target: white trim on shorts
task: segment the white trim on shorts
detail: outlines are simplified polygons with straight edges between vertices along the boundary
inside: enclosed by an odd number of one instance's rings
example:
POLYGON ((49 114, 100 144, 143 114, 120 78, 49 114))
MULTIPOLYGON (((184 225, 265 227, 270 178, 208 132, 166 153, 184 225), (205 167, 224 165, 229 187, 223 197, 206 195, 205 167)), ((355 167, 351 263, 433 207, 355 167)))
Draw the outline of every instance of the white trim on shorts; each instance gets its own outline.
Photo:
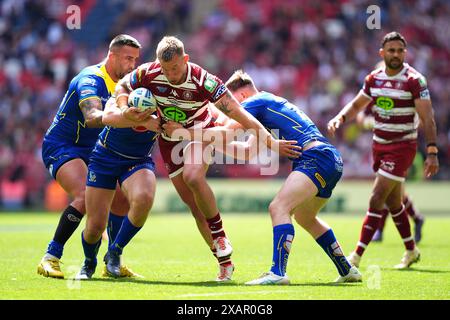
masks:
POLYGON ((404 177, 400 177, 387 172, 381 169, 378 169, 377 173, 387 178, 400 182, 404 182, 405 180, 405 178, 404 177))

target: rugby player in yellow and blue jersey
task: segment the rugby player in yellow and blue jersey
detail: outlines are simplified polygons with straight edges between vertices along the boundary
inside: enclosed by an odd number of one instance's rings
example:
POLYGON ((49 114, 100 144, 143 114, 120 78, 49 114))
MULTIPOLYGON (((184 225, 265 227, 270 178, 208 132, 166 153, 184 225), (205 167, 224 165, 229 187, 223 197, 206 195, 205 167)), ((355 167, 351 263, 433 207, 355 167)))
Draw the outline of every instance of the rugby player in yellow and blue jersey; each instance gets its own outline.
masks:
POLYGON ((104 258, 108 276, 121 277, 121 257, 123 249, 143 226, 152 206, 155 193, 156 181, 151 153, 159 131, 159 119, 154 116, 142 122, 135 122, 126 118, 115 102, 115 98, 111 98, 104 111, 103 122, 106 126, 101 133, 89 160, 86 193, 86 208, 87 216, 86 225, 82 235, 82 244, 85 256, 85 261, 76 279, 90 279, 95 272, 97 261, 97 253, 101 244, 101 235, 106 226, 111 205, 116 189, 116 184, 119 183, 130 205, 130 209, 121 226, 114 240, 109 246, 108 251, 104 258))
MULTIPOLYGON (((37 273, 47 277, 64 278, 64 275, 60 268, 59 260, 63 253, 64 245, 77 228, 86 211, 85 204, 85 194, 88 159, 95 145, 99 134, 104 126, 102 122, 103 110, 107 100, 114 91, 116 82, 133 69, 139 56, 141 46, 137 40, 127 35, 118 35, 110 42, 108 55, 102 63, 84 68, 79 74, 72 79, 51 125, 45 135, 42 147, 42 156, 44 164, 52 176, 73 199, 69 205, 62 214, 54 236, 48 248, 38 267, 37 273)), ((128 210, 128 204, 125 200, 123 194, 117 192, 108 226, 110 241, 114 239, 128 210)), ((133 276, 131 270, 123 269, 123 276, 133 276)))
MULTIPOLYGON (((269 206, 269 210, 273 227, 273 252, 272 265, 269 272, 263 273, 259 278, 245 283, 250 285, 289 284, 290 281, 286 273, 287 264, 291 246, 295 234, 291 216, 312 236, 323 249, 337 268, 339 276, 335 282, 360 282, 362 277, 356 267, 352 267, 346 258, 331 228, 323 221, 316 216, 331 196, 333 190, 342 175, 343 169, 342 158, 337 150, 320 132, 308 116, 284 98, 262 91, 258 91, 249 75, 240 70, 234 73, 226 83, 227 87, 243 108, 257 119, 264 127, 272 132, 278 132, 279 138, 291 141, 297 141, 297 145, 302 151, 301 156, 292 160, 292 171, 269 206)), ((241 154, 247 159, 251 156, 251 140, 239 146, 246 152, 227 149, 233 152, 227 154, 234 156, 241 154)), ((223 122, 225 128, 232 129, 243 128, 240 124, 230 119, 223 122)), ((205 131, 228 132, 221 127, 216 127, 205 131)), ((165 131, 174 129, 163 126, 165 131)), ((189 136, 193 137, 193 132, 189 132, 189 136)))

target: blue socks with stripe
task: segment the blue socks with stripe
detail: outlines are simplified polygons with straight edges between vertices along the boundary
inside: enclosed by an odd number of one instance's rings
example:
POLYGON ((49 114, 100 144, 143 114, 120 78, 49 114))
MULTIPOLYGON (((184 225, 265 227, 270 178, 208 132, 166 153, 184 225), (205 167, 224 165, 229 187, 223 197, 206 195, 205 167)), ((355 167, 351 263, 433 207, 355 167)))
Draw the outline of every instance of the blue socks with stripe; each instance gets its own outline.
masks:
POLYGON ((330 229, 317 238, 316 241, 323 249, 330 258, 335 265, 340 275, 344 276, 348 274, 351 266, 344 255, 339 244, 336 239, 332 229, 330 229))
POLYGON ((114 251, 116 251, 120 256, 122 253, 123 249, 136 234, 142 227, 136 227, 132 224, 128 218, 128 216, 126 216, 123 220, 121 227, 113 243, 109 246, 109 250, 114 251))
POLYGON ((281 224, 283 225, 278 225, 273 228, 273 253, 272 266, 270 271, 279 276, 284 276, 286 272, 287 263, 290 250, 295 233, 293 224, 281 224))

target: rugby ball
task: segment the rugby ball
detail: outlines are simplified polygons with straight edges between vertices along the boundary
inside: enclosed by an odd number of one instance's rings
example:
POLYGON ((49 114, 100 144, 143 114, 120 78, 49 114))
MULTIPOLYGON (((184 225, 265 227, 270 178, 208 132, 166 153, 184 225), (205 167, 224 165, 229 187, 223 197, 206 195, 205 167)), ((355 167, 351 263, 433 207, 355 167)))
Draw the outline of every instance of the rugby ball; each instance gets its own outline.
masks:
POLYGON ((151 92, 151 91, 146 88, 141 87, 136 89, 131 92, 128 98, 128 105, 131 107, 135 107, 139 109, 141 111, 145 111, 149 109, 153 110, 153 112, 156 111, 157 105, 156 99, 155 98, 151 92))

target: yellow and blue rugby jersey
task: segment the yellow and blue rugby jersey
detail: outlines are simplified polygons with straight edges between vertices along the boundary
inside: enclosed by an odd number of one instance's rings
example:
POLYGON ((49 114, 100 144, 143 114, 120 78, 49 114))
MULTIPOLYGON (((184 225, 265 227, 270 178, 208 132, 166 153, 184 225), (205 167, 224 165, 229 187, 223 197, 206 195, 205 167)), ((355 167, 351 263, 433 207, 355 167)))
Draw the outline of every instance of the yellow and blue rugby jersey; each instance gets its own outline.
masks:
POLYGON ((312 140, 317 140, 325 143, 329 143, 310 118, 296 106, 286 100, 286 99, 267 92, 262 91, 245 100, 241 103, 245 110, 251 114, 277 139, 293 140, 297 140, 299 146, 304 147, 305 143, 312 140))
POLYGON ((85 68, 76 76, 70 82, 69 87, 47 132, 43 139, 60 142, 64 142, 85 147, 94 146, 102 128, 87 128, 85 124, 85 120, 80 108, 80 103, 88 99, 100 99, 104 109, 106 102, 114 91, 116 83, 111 78, 106 71, 105 64, 96 64, 98 65, 89 66, 85 68))

